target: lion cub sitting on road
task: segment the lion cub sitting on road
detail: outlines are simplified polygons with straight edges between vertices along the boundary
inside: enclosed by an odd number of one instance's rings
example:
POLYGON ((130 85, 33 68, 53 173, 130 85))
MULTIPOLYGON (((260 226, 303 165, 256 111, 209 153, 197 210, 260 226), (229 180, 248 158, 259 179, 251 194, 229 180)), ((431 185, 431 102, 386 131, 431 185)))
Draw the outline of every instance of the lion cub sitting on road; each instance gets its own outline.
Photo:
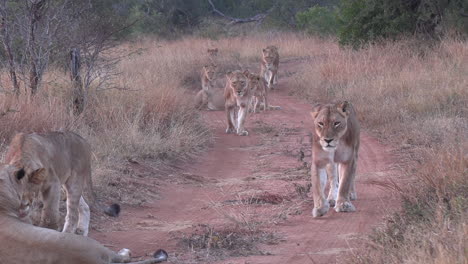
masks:
POLYGON ((261 74, 267 82, 267 85, 269 89, 273 89, 273 85, 277 83, 277 76, 279 65, 279 57, 278 48, 275 46, 268 46, 262 50, 261 73, 261 74))
MULTIPOLYGON (((92 199, 94 194, 92 190, 91 173, 91 150, 89 144, 80 136, 71 132, 51 132, 47 133, 37 133, 27 134, 19 133, 13 138, 6 155, 6 162, 24 170, 28 181, 27 187, 24 191, 27 203, 20 215, 27 218, 34 197, 39 193, 43 203, 40 226, 58 230, 59 212, 59 206, 62 184, 66 192, 67 198, 67 210, 63 232, 70 233, 79 233, 86 236, 88 232, 90 213, 89 207, 82 196, 86 184, 90 190, 92 199)), ((109 209, 100 208, 112 216, 117 216, 120 210, 119 205, 114 205, 109 209)), ((97 203, 92 205, 100 206, 97 203)))
POLYGON ((345 101, 334 104, 319 104, 314 107, 311 115, 314 121, 314 131, 312 151, 312 165, 311 174, 313 193, 314 207, 312 213, 313 217, 317 217, 322 216, 328 212, 330 206, 334 206, 336 212, 351 212, 356 210, 350 201, 356 199, 355 184, 355 177, 360 139, 360 129, 357 117, 355 111, 350 103, 345 101), (329 178, 330 188, 328 199, 325 199, 324 191, 327 180, 327 173, 329 178), (337 171, 340 173, 338 178, 337 171))
MULTIPOLYGON (((53 230, 34 226, 24 222, 20 218, 19 212, 24 205, 24 190, 28 188, 28 183, 31 179, 27 176, 29 168, 27 169, 5 164, 0 164, 0 237, 2 241, 0 244, 0 263, 17 264, 95 264, 128 263, 130 260, 130 252, 127 248, 116 253, 91 238, 68 233, 63 233, 53 230)), ((143 264, 159 263, 167 258, 167 253, 161 250, 155 253, 156 258, 136 263, 143 264)))
POLYGON ((236 133, 242 136, 248 136, 248 131, 244 127, 245 120, 248 112, 248 108, 251 101, 252 94, 249 85, 248 71, 234 71, 226 74, 227 79, 224 93, 225 101, 225 109, 227 117, 228 126, 225 133, 236 133))
POLYGON ((202 88, 197 94, 195 98, 198 107, 202 108, 206 108, 209 110, 217 110, 217 107, 213 104, 214 98, 214 79, 216 74, 217 66, 212 64, 213 65, 208 65, 204 66, 202 70, 201 77, 202 88))

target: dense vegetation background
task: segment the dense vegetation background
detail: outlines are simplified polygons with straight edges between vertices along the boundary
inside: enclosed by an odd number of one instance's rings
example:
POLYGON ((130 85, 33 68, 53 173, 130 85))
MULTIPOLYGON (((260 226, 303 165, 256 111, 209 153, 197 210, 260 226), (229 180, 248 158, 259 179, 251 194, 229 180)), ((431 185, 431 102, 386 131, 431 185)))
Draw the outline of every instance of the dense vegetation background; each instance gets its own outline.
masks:
MULTIPOLYGON (((464 0, 398 0, 394 1, 378 0, 229 0, 95 0, 81 1, 59 0, 26 0, 22 1, 2 0, 0 4, 0 15, 2 19, 0 34, 3 49, 0 49, 0 56, 5 68, 9 70, 15 94, 20 92, 19 84, 22 80, 33 95, 40 86, 43 74, 51 63, 68 69, 68 61, 63 58, 73 49, 81 50, 82 64, 88 74, 102 68, 110 69, 113 61, 100 61, 103 54, 118 42, 141 36, 151 35, 166 39, 173 39, 189 35, 215 39, 246 34, 253 31, 301 31, 320 36, 336 36, 342 45, 348 45, 356 48, 385 39, 397 39, 403 36, 410 35, 425 39, 437 40, 447 35, 466 35, 468 31, 468 2, 464 0)), ((89 75, 83 76, 86 90, 96 79, 89 75)))

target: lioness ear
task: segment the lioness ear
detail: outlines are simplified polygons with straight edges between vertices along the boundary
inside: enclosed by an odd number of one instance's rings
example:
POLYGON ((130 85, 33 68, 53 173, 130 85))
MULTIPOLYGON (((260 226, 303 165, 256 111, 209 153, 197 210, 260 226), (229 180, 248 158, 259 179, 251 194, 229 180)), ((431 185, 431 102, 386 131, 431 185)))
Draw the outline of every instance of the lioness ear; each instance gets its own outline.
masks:
POLYGON ((250 76, 250 73, 248 69, 244 71, 243 74, 248 77, 250 76))
POLYGON ((338 111, 345 116, 348 116, 350 113, 350 103, 348 101, 344 101, 339 103, 338 102, 337 107, 338 111))
POLYGON ((264 53, 267 51, 265 48, 261 51, 264 53))
POLYGON ((317 116, 322 106, 323 105, 319 103, 315 103, 317 104, 314 104, 312 108, 312 112, 310 112, 311 115, 314 120, 317 116))
POLYGON ((232 76, 232 71, 228 71, 226 74, 226 76, 229 80, 232 76))
POLYGON ((45 173, 45 169, 43 168, 38 169, 34 170, 28 178, 29 182, 35 184, 40 184, 44 181, 46 177, 45 173))

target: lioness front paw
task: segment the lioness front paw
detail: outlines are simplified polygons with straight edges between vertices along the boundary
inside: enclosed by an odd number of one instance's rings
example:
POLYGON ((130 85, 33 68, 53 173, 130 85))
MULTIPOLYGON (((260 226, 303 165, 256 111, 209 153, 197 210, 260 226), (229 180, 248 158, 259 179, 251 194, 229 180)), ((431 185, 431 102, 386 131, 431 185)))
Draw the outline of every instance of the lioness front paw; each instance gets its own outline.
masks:
POLYGON ((235 129, 233 128, 227 128, 226 131, 227 134, 230 134, 235 133, 235 129))
POLYGON ((244 130, 237 133, 239 136, 248 136, 248 131, 244 130))
POLYGON ((352 203, 348 201, 344 201, 346 202, 338 202, 335 206, 335 211, 338 212, 352 212, 356 211, 356 209, 352 203))
POLYGON ((313 208, 312 213, 312 215, 314 218, 323 216, 324 215, 328 212, 330 207, 328 203, 327 204, 319 208, 313 208))

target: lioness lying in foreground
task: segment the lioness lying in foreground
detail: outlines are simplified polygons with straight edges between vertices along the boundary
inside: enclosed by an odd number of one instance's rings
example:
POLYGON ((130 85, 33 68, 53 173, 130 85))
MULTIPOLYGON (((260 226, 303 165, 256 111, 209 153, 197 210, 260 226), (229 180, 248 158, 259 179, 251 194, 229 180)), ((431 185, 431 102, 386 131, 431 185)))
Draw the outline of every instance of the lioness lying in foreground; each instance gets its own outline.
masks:
MULTIPOLYGON (((19 216, 19 212, 24 204, 21 199, 25 188, 27 188, 28 180, 26 176, 26 171, 11 165, 0 164, 0 263, 11 264, 94 264, 127 263, 130 261, 130 251, 125 249, 117 253, 110 250, 91 238, 68 233, 62 233, 54 230, 33 226, 22 221, 19 216)), ((134 263, 143 264, 158 263, 167 259, 167 254, 163 254, 166 256, 158 256, 158 258, 134 263)))
MULTIPOLYGON (((66 192, 67 198, 67 212, 63 232, 87 235, 90 215, 89 208, 82 195, 85 185, 88 185, 89 191, 93 197, 91 177, 91 152, 89 144, 80 136, 72 132, 48 132, 27 134, 19 133, 13 138, 6 155, 6 163, 25 170, 26 176, 29 180, 24 195, 27 199, 21 215, 27 217, 34 197, 40 192, 43 204, 40 226, 58 230, 59 206, 62 184, 66 192)), ((100 208, 110 215, 117 216, 119 209, 118 204, 109 209, 100 208)), ((93 206, 99 206, 95 201, 91 201, 93 206)))

